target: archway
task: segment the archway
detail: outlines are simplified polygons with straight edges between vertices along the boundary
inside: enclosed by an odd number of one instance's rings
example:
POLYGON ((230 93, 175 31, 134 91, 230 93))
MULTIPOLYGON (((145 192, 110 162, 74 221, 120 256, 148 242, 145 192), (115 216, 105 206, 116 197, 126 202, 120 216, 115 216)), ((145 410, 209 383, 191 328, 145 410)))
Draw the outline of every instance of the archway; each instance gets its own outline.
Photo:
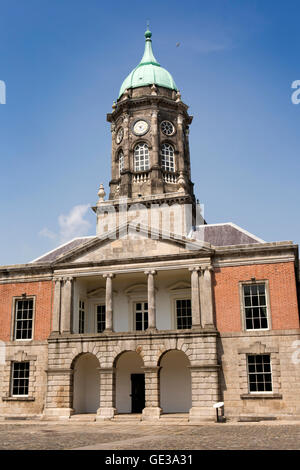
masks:
POLYGON ((118 413, 140 413, 145 406, 145 376, 142 368, 144 364, 142 359, 135 351, 129 351, 121 354, 115 361, 116 373, 116 408, 118 413))
POLYGON ((160 373, 160 406, 164 413, 171 413, 188 412, 192 406, 191 393, 191 376, 189 368, 190 363, 188 358, 182 351, 174 350, 170 350, 162 356, 159 365, 161 366, 160 373))
POLYGON ((79 356, 75 361, 74 365, 73 388, 73 408, 76 413, 96 413, 96 412, 100 405, 100 380, 99 367, 100 367, 98 359, 92 354, 88 353, 79 356))

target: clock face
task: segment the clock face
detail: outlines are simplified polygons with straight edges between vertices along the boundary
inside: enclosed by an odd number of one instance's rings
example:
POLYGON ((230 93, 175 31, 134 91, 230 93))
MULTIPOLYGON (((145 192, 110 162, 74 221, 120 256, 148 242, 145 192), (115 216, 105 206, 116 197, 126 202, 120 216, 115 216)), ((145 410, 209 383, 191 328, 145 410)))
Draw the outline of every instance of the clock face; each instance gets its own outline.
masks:
POLYGON ((139 120, 137 121, 136 121, 133 127, 133 130, 134 134, 138 135, 138 136, 146 134, 149 129, 149 124, 144 120, 139 120))
POLYGON ((117 132, 116 139, 117 144, 121 143, 122 139, 123 139, 124 131, 122 127, 120 127, 117 132))

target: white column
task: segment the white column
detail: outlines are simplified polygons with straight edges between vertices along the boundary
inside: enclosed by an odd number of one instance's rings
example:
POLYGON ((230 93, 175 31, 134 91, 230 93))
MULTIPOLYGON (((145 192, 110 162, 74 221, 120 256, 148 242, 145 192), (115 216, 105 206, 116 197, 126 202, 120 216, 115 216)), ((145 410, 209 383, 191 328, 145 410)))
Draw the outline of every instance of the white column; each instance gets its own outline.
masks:
POLYGON ((213 295, 212 282, 212 278, 213 266, 207 266, 202 268, 202 272, 200 278, 200 293, 201 305, 202 323, 203 327, 214 327, 213 306, 213 295))
POLYGON ((62 333, 70 333, 71 331, 72 306, 72 284, 73 278, 71 277, 66 277, 68 278, 64 278, 63 292, 62 299, 62 322, 61 327, 62 333))
POLYGON ((151 330, 156 330, 156 313, 155 298, 154 277, 155 273, 156 275, 156 270, 148 270, 150 271, 145 271, 145 273, 148 277, 148 329, 151 330))
POLYGON ((192 328, 201 328, 201 319, 200 302, 199 279, 200 266, 195 266, 188 269, 191 271, 191 295, 192 317, 192 328))
POLYGON ((58 278, 54 280, 55 285, 54 286, 53 307, 53 312, 52 329, 52 333, 59 333, 60 329, 60 323, 61 303, 61 278, 58 278))
POLYGON ((107 273, 109 274, 104 274, 103 276, 106 280, 106 296, 105 294, 106 302, 106 311, 105 330, 108 331, 113 331, 113 299, 112 280, 115 274, 107 273))

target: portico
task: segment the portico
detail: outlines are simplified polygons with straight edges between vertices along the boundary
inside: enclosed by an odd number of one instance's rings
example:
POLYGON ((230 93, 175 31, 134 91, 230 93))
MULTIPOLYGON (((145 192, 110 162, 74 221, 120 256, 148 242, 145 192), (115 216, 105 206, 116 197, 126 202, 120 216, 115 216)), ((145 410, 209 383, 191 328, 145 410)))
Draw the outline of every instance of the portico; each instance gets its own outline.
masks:
POLYGON ((158 330, 166 330, 189 329, 214 328, 212 296, 212 266, 195 264, 189 267, 155 266, 155 269, 145 270, 141 267, 130 269, 126 272, 119 270, 94 274, 79 274, 73 273, 67 276, 59 276, 55 280, 53 311, 52 336, 61 335, 93 333, 98 334, 107 334, 115 332, 146 331, 154 333, 158 330), (181 305, 181 309, 185 309, 185 316, 191 318, 186 320, 186 325, 182 322, 178 322, 179 308, 178 301, 186 300, 185 306, 181 305), (101 325, 97 325, 97 314, 102 316, 101 325), (137 320, 136 313, 144 318, 137 320), (101 311, 97 310, 97 306, 102 306, 101 311))

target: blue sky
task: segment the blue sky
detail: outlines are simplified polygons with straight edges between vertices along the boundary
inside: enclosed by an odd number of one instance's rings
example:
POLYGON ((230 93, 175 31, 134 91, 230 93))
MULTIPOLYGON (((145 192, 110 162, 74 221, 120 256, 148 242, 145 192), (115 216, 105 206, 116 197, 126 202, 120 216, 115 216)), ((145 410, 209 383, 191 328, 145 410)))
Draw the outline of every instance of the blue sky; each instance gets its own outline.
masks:
POLYGON ((291 103, 291 83, 300 79, 300 5, 297 0, 281 2, 265 0, 153 1, 144 2, 133 0, 129 4, 123 1, 104 2, 99 0, 0 0, 0 80, 5 81, 7 89, 6 105, 0 104, 0 147, 1 169, 0 201, 0 265, 27 262, 50 250, 62 241, 77 234, 91 235, 95 234, 95 215, 87 206, 96 203, 99 184, 103 182, 107 191, 110 177, 110 127, 105 119, 125 77, 138 64, 143 52, 146 20, 150 21, 154 53, 159 62, 171 72, 194 119, 190 133, 192 172, 196 195, 205 206, 205 216, 209 224, 232 221, 267 241, 286 240, 300 241, 299 190, 300 106, 291 103))

